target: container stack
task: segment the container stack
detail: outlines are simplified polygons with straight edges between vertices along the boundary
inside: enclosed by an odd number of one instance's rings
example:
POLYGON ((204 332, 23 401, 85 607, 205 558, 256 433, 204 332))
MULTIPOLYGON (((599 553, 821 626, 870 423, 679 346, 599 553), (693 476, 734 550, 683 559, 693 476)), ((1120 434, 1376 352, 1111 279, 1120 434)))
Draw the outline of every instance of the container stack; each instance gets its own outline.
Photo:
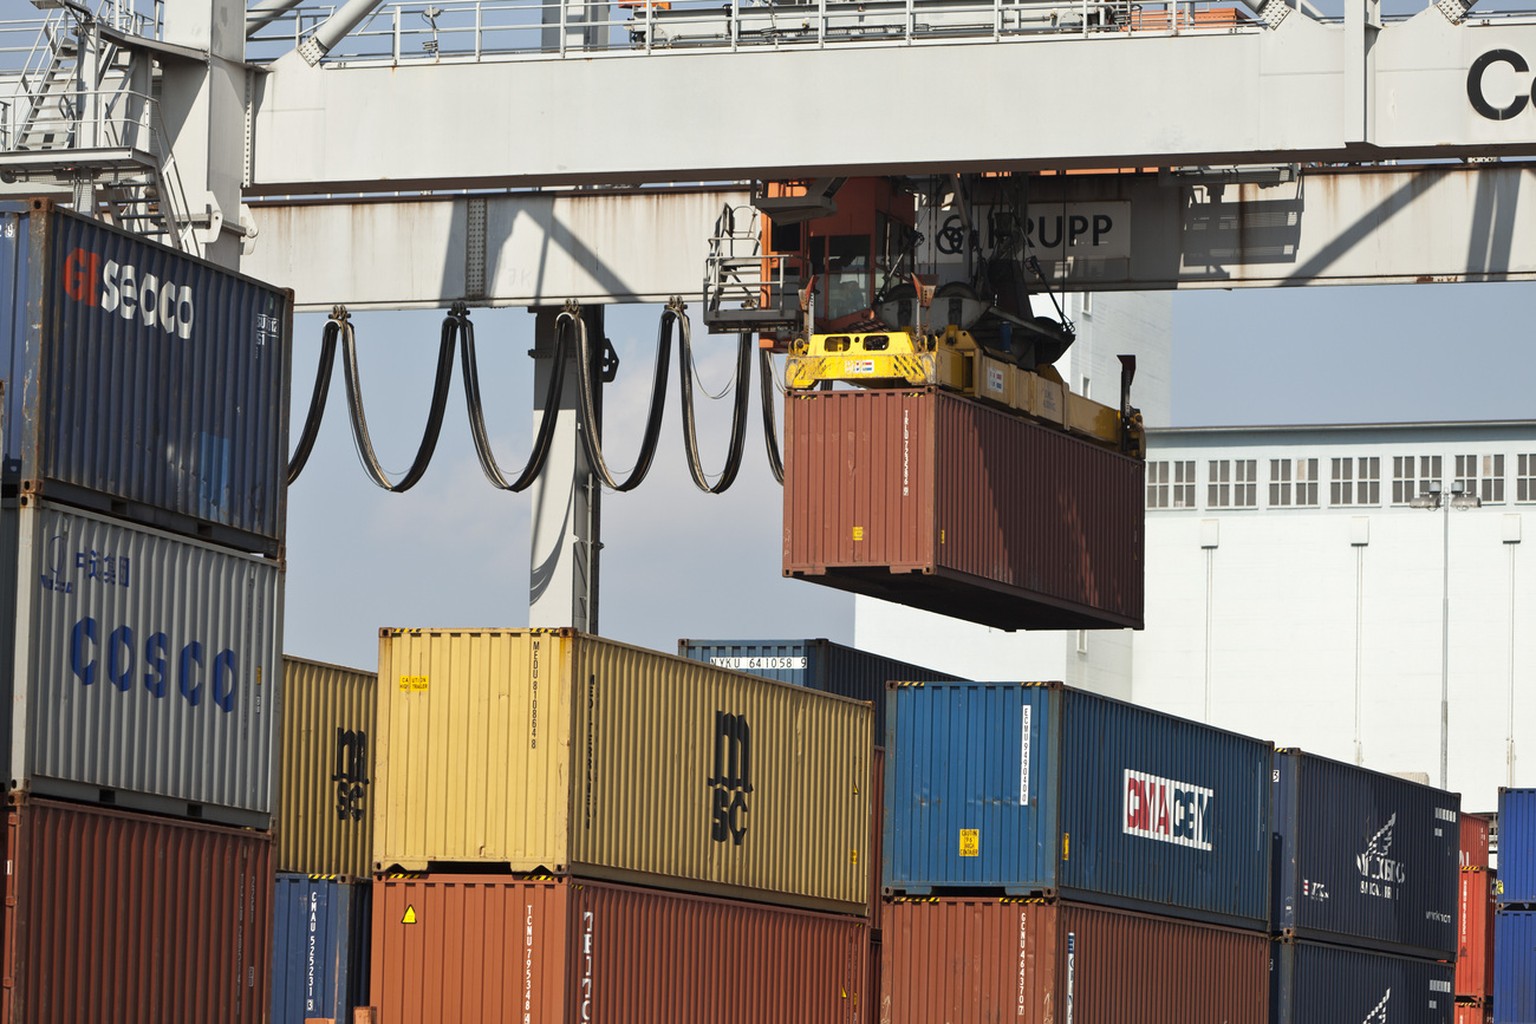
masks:
POLYGON ((1268 905, 1271 834, 1268 796, 1271 750, 1269 744, 1052 683, 925 683, 893 685, 888 695, 881 1021, 891 1024, 994 1020, 1208 1024, 1265 1018, 1269 966, 1268 905))
POLYGON ((377 1024, 595 1020, 859 1022, 868 1019, 868 900, 871 710, 862 703, 564 630, 389 630, 381 631, 376 767, 371 1000, 377 1024))
POLYGON ((1536 789, 1528 788, 1501 789, 1499 796, 1497 909, 1495 915, 1493 1019, 1497 1024, 1536 1024, 1536 789))
POLYGON ((1273 803, 1276 828, 1272 1023, 1304 1024, 1323 1019, 1420 1024, 1451 1024, 1454 1018, 1461 833, 1458 795, 1407 780, 1288 748, 1274 754, 1273 803))
POLYGON ((284 659, 279 800, 274 829, 277 877, 274 915, 272 1024, 303 1024, 317 1019, 351 1023, 353 1008, 368 1003, 375 723, 377 704, 377 675, 289 656, 284 659))
POLYGON ((1494 914, 1493 872, 1490 867, 1490 820, 1488 816, 1462 812, 1460 831, 1460 881, 1457 952, 1455 972, 1456 1024, 1490 1024, 1492 1017, 1494 914))
POLYGON ((291 297, 262 284, 39 201, 0 204, 0 347, 4 350, 3 490, 0 494, 0 661, 7 691, 0 705, 0 734, 8 764, 6 976, 0 1017, 20 1021, 262 1020, 268 1010, 273 738, 278 705, 291 297))

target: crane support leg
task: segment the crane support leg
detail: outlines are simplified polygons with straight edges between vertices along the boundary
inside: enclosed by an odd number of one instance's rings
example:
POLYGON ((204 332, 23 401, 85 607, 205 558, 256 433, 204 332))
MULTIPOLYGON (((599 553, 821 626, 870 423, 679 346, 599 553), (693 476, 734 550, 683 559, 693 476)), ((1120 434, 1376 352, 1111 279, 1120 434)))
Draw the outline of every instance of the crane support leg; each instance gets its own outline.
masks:
MULTIPOLYGON (((578 430, 580 377, 573 352, 567 367, 555 433, 543 472, 531 488, 532 500, 530 531, 531 554, 529 625, 533 627, 570 627, 594 633, 598 630, 598 583, 599 573, 601 489, 586 460, 578 430)), ((535 338, 534 425, 537 430, 555 350, 557 307, 535 308, 535 338)), ((604 337, 603 306, 588 306, 581 311, 595 359, 600 359, 604 337)), ((601 388, 594 381, 596 413, 601 418, 601 388)))

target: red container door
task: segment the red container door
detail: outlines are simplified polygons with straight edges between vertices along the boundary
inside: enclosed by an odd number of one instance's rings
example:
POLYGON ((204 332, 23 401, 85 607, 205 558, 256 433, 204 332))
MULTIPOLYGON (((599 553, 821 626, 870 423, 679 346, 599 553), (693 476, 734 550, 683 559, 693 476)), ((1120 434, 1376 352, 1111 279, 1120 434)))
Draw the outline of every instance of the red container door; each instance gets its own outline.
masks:
POLYGON ((1493 988, 1494 948, 1493 944, 1494 910, 1492 888, 1488 870, 1476 867, 1463 867, 1460 872, 1458 944, 1455 978, 1455 994, 1458 999, 1469 999, 1484 1004, 1492 997, 1493 988))

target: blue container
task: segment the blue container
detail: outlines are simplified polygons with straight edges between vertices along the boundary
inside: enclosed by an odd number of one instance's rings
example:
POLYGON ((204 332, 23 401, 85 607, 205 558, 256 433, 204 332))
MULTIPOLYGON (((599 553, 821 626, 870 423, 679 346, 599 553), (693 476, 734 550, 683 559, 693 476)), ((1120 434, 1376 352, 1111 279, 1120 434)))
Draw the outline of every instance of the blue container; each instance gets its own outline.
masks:
POLYGON ((1494 940, 1494 982, 1492 1004, 1495 1024, 1536 1024, 1536 911, 1520 910, 1498 910, 1495 915, 1494 940))
POLYGON ((1452 1024, 1455 1018, 1454 968, 1452 964, 1342 947, 1304 942, 1275 942, 1271 944, 1270 1024, 1452 1024))
POLYGON ((892 892, 912 894, 985 892, 1060 897, 1260 930, 1268 919, 1271 837, 1268 796, 1271 746, 1264 742, 1053 683, 960 683, 894 685, 888 701, 883 884, 892 892))
POLYGON ((1277 833, 1274 931, 1284 936, 1440 959, 1453 959, 1456 952, 1459 891, 1459 795, 1353 765, 1293 750, 1275 752, 1274 814, 1277 833))
POLYGON ((0 376, 6 380, 3 438, 6 482, 50 499, 250 551, 274 555, 281 545, 285 515, 292 296, 207 262, 38 201, 0 204, 0 376))
POLYGON ((371 886, 342 877, 279 873, 276 877, 273 948, 272 1024, 302 1024, 307 1018, 329 1018, 350 1023, 354 1007, 368 1004, 371 886))
POLYGON ((1536 908, 1536 789, 1528 788, 1508 789, 1501 788, 1499 796, 1498 839, 1498 871, 1500 886, 1498 901, 1501 906, 1519 906, 1536 908))
POLYGON ((874 703, 877 723, 883 723, 886 687, 889 681, 953 680, 958 677, 819 638, 792 640, 703 640, 681 639, 678 643, 678 655, 721 667, 874 703))

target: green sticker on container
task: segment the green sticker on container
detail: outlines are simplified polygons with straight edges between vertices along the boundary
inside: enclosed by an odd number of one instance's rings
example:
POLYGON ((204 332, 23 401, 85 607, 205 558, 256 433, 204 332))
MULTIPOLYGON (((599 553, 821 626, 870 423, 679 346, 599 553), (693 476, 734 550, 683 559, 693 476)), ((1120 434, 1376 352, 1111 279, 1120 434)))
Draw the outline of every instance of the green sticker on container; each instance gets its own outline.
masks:
POLYGON ((979 829, 959 829, 959 857, 979 857, 979 829))

